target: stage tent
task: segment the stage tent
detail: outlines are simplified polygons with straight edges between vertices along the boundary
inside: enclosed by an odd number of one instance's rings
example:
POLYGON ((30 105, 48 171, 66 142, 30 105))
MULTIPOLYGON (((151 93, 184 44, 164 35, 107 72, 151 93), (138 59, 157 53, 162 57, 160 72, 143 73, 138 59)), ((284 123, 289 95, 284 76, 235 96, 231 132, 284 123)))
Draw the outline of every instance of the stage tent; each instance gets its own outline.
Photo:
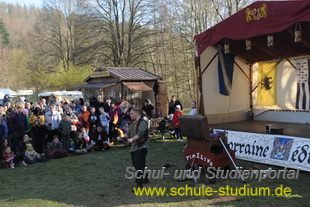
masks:
MULTIPOLYGON (((210 123, 222 123, 249 119, 264 110, 296 110, 297 84, 296 59, 310 59, 310 1, 258 1, 246 7, 230 17, 202 33, 194 36, 195 48, 195 55, 197 79, 197 100, 199 113, 203 115, 207 115, 210 123), (261 105, 258 101, 258 95, 263 79, 258 77, 258 69, 260 65, 267 62, 276 64, 275 69, 275 79, 269 83, 276 91, 276 100, 273 104, 261 105), (231 82, 231 89, 229 95, 223 95, 219 93, 220 88, 219 83, 219 57, 228 55, 229 54, 234 55, 233 70, 233 74, 231 82), (267 38, 273 38, 273 45, 267 46, 267 38), (302 39, 295 41, 295 33, 300 34, 302 39), (224 49, 229 45, 229 52, 225 54, 224 49), (246 43, 251 46, 250 48, 246 48, 246 43)), ((224 76, 224 81, 228 78, 224 76)))

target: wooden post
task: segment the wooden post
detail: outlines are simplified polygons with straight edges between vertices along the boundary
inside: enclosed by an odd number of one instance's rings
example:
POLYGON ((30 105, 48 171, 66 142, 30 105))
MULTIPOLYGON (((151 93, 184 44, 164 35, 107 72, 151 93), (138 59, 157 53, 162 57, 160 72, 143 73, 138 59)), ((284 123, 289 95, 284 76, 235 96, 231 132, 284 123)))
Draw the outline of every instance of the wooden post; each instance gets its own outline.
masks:
POLYGON ((124 98, 124 87, 122 83, 121 84, 121 99, 123 102, 124 98))
POLYGON ((199 58, 198 71, 198 84, 197 84, 199 88, 199 98, 200 96, 199 100, 200 98, 199 103, 199 110, 198 112, 199 114, 204 116, 205 115, 204 108, 204 101, 203 92, 202 79, 202 75, 200 63, 200 59, 199 58))
POLYGON ((253 93, 252 89, 253 85, 252 87, 253 81, 253 76, 252 72, 253 68, 253 64, 251 63, 249 67, 250 69, 250 92, 249 90, 250 94, 250 110, 249 108, 250 112, 250 120, 253 120, 253 93))
MULTIPOLYGON (((198 67, 196 64, 195 73, 196 79, 195 77, 196 85, 196 103, 197 115, 200 114, 200 101, 199 88, 198 84, 199 84, 198 78, 199 76, 198 71, 198 67)), ((201 59, 197 60, 200 61, 200 60, 201 59)))

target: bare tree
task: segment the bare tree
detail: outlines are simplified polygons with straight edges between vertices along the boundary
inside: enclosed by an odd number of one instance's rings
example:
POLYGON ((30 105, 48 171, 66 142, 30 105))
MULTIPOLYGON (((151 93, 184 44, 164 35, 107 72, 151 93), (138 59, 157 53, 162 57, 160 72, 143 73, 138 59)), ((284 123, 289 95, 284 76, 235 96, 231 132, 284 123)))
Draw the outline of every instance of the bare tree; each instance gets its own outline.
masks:
POLYGON ((149 52, 150 46, 147 41, 147 38, 153 35, 153 32, 149 26, 151 25, 151 20, 150 16, 152 8, 149 6, 153 2, 150 0, 99 0, 89 1, 85 0, 84 3, 86 6, 85 12, 92 15, 97 24, 96 25, 100 33, 104 38, 102 41, 102 50, 100 54, 108 61, 108 64, 115 66, 134 66, 141 63, 141 60, 144 55, 149 52))
POLYGON ((47 65, 52 68, 56 66, 61 62, 62 66, 65 70, 69 69, 70 64, 79 65, 90 64, 98 50, 98 45, 96 41, 93 41, 94 37, 91 30, 91 22, 88 16, 83 15, 80 9, 81 4, 79 0, 50 0, 48 1, 44 1, 44 6, 40 20, 36 26, 37 39, 41 42, 41 55, 46 57, 47 65))

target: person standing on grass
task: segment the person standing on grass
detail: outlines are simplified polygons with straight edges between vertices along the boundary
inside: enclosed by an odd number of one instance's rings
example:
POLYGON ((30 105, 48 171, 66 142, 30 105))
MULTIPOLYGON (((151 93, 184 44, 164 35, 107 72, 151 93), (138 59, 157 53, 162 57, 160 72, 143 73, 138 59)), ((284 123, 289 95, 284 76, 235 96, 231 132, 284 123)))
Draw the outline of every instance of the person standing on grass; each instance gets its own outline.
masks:
POLYGON ((175 109, 175 113, 174 111, 172 122, 173 120, 173 124, 175 131, 177 139, 177 141, 183 141, 182 135, 181 132, 180 121, 179 117, 182 115, 184 115, 181 109, 181 106, 179 105, 177 105, 175 109))
POLYGON ((25 114, 27 122, 27 127, 26 134, 27 132, 30 136, 31 132, 32 126, 30 123, 30 117, 29 110, 25 109, 24 108, 22 113, 25 114))
POLYGON ((136 108, 132 108, 130 112, 130 117, 133 122, 130 126, 128 131, 124 136, 124 138, 128 138, 127 139, 128 144, 131 144, 130 148, 131 156, 132 163, 134 167, 138 172, 136 177, 142 177, 135 180, 137 188, 141 188, 143 187, 143 183, 147 183, 149 179, 143 179, 144 170, 146 166, 146 158, 149 145, 148 122, 143 119, 142 114, 142 110, 136 108))
POLYGON ((151 103, 151 100, 150 99, 146 99, 145 102, 146 103, 142 106, 142 110, 145 111, 145 112, 149 119, 153 118, 153 113, 154 107, 151 103))
POLYGON ((179 105, 181 108, 182 111, 183 109, 181 102, 178 100, 177 100, 175 95, 172 95, 171 98, 171 100, 169 104, 169 108, 168 115, 173 114, 174 114, 176 106, 179 105))
POLYGON ((28 110, 28 114, 30 115, 32 113, 31 106, 30 102, 27 101, 25 104, 25 109, 28 110))
POLYGON ((42 98, 40 103, 41 105, 42 110, 44 110, 43 114, 44 112, 44 114, 48 112, 50 110, 50 106, 48 104, 47 106, 46 99, 44 98, 42 98))
POLYGON ((119 109, 115 106, 115 102, 114 104, 112 101, 111 106, 109 113, 108 113, 110 118, 109 129, 109 134, 110 142, 116 141, 117 137, 117 133, 118 133, 116 129, 114 128, 117 127, 118 127, 119 119, 119 109))
POLYGON ((72 112, 76 114, 77 115, 81 110, 81 106, 78 104, 76 100, 72 100, 74 101, 71 101, 71 106, 72 112))
POLYGON ((5 108, 7 108, 7 106, 2 107, 1 105, 0 108, 0 117, 6 124, 7 126, 8 121, 7 123, 8 118, 6 114, 5 108))
POLYGON ((9 120, 9 133, 12 133, 13 135, 11 138, 10 143, 11 141, 12 151, 16 154, 19 141, 22 141, 22 138, 25 133, 27 130, 27 118, 22 112, 24 108, 24 104, 20 104, 19 106, 18 104, 17 111, 13 114, 12 114, 9 120))
POLYGON ((88 134, 89 128, 89 120, 88 122, 90 113, 88 110, 86 105, 83 105, 81 111, 82 115, 82 119, 86 122, 86 126, 85 128, 88 134))
POLYGON ((104 111, 104 108, 103 107, 99 109, 100 113, 99 119, 100 117, 100 122, 103 128, 107 133, 108 135, 109 133, 109 127, 110 121, 110 117, 108 113, 104 111))
POLYGON ((71 124, 69 120, 69 117, 65 114, 63 114, 62 119, 62 120, 59 125, 58 129, 60 136, 61 139, 63 144, 63 149, 67 151, 69 151, 69 142, 71 130, 71 124))
POLYGON ((11 99, 8 94, 5 94, 4 98, 3 99, 2 104, 3 106, 12 101, 11 100, 11 99))
POLYGON ((69 120, 71 124, 71 129, 70 136, 71 138, 75 138, 77 130, 77 126, 79 123, 78 117, 73 113, 71 108, 69 107, 67 107, 66 110, 65 114, 69 117, 69 120))
POLYGON ((101 105, 100 104, 100 108, 102 106, 104 108, 105 112, 109 113, 108 112, 110 111, 111 105, 111 99, 109 98, 107 98, 105 102, 101 105))
POLYGON ((2 116, 0 116, 0 140, 3 139, 7 139, 8 137, 8 127, 2 116))
POLYGON ((46 132, 47 134, 47 143, 49 143, 53 140, 53 136, 56 135, 58 135, 58 127, 61 120, 61 116, 59 112, 55 111, 55 106, 53 105, 51 105, 48 112, 45 115, 45 124, 47 128, 46 132))
POLYGON ((64 112, 63 108, 61 107, 61 103, 60 102, 56 102, 55 107, 55 111, 58 111, 60 114, 62 116, 64 112))
POLYGON ((94 128, 96 128, 100 121, 99 114, 96 113, 96 111, 95 107, 91 107, 90 112, 91 112, 89 116, 88 123, 89 121, 89 134, 90 138, 93 131, 94 128))
POLYGON ((81 132, 82 130, 82 128, 86 128, 87 126, 87 122, 83 119, 82 115, 83 117, 83 114, 81 110, 77 115, 78 119, 78 124, 76 125, 77 127, 77 132, 81 132))
POLYGON ((42 154, 43 152, 44 143, 45 139, 45 128, 44 123, 45 118, 40 108, 38 107, 36 107, 30 117, 30 123, 32 126, 32 130, 34 145, 35 150, 39 153, 42 154))

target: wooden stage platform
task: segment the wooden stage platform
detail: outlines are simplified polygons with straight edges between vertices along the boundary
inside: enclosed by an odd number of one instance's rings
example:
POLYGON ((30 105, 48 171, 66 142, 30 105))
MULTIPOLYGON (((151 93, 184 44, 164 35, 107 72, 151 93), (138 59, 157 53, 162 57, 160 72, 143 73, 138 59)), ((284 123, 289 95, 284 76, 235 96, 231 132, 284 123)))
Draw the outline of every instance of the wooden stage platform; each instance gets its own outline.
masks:
POLYGON ((212 128, 215 129, 222 129, 227 130, 238 131, 256 133, 265 134, 266 130, 265 126, 268 125, 273 124, 275 129, 276 128, 283 128, 283 135, 291 136, 296 137, 301 137, 310 138, 310 124, 302 124, 290 123, 278 122, 262 121, 258 121, 249 120, 245 121, 233 122, 228 123, 214 124, 208 125, 212 128))

